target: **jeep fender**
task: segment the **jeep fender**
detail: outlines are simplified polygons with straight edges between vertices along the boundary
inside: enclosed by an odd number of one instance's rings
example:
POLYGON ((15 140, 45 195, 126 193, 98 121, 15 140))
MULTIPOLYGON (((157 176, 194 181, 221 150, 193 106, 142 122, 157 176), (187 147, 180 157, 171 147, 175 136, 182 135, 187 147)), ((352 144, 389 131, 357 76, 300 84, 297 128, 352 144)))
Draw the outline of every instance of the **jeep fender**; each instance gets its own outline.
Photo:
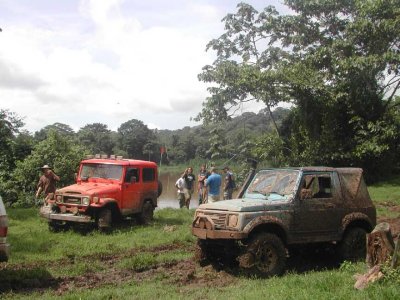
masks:
POLYGON ((119 210, 118 205, 118 204, 116 200, 112 198, 101 198, 99 202, 97 203, 92 203, 91 202, 90 207, 95 208, 100 208, 110 204, 115 205, 119 210))
POLYGON ((285 244, 287 241, 287 235, 288 229, 283 223, 281 220, 273 216, 261 216, 254 219, 247 224, 243 230, 243 232, 249 235, 254 232, 263 231, 264 233, 264 229, 269 232, 278 235, 283 241, 285 244))
POLYGON ((369 232, 373 229, 373 226, 371 221, 367 215, 363 213, 359 212, 354 212, 347 215, 342 219, 341 230, 341 234, 343 234, 348 227, 354 225, 363 228, 369 232))

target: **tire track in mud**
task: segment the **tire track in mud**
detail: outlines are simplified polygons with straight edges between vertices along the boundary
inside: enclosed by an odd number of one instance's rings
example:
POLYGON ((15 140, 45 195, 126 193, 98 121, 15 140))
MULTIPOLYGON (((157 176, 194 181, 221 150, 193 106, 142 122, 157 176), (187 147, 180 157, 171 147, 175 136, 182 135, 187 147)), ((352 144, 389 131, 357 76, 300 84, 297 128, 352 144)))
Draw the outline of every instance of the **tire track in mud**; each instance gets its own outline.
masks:
POLYGON ((0 265, 0 278, 2 282, 0 286, 0 295, 7 292, 20 293, 43 292, 51 290, 57 295, 61 295, 70 291, 83 290, 96 288, 107 285, 114 285, 132 281, 139 283, 156 277, 163 274, 166 281, 179 287, 186 286, 214 286, 216 278, 221 286, 228 285, 232 283, 236 280, 233 276, 223 271, 218 272, 213 268, 202 268, 199 272, 196 264, 192 258, 176 261, 151 264, 141 268, 129 268, 117 267, 117 265, 122 259, 133 257, 138 254, 147 253, 162 254, 170 251, 183 250, 194 253, 194 246, 186 244, 176 243, 147 248, 134 248, 120 253, 88 255, 80 257, 72 256, 54 261, 40 261, 32 263, 10 265, 6 264, 0 265), (74 276, 62 276, 53 278, 46 268, 55 268, 60 265, 64 267, 71 266, 79 262, 100 262, 106 266, 104 271, 90 271, 80 275, 74 276), (27 278, 21 278, 21 274, 27 274, 32 271, 32 276, 27 278), (12 278, 9 280, 3 280, 8 274, 12 278), (39 273, 39 279, 34 275, 39 273))

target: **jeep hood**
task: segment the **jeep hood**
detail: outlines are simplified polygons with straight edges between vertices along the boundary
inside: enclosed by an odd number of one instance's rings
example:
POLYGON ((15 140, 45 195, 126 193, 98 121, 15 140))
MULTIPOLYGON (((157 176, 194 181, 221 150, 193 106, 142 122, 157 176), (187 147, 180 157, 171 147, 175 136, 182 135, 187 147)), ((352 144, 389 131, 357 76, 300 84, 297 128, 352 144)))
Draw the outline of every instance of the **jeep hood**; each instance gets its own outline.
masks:
POLYGON ((215 210, 219 210, 239 212, 249 212, 256 211, 269 210, 270 202, 266 200, 256 199, 249 199, 243 198, 245 199, 237 199, 220 201, 212 203, 208 203, 200 205, 198 209, 215 210))
POLYGON ((59 189, 57 189, 57 193, 68 194, 73 194, 92 195, 95 193, 99 195, 112 193, 117 191, 118 189, 115 184, 101 183, 93 183, 89 184, 76 184, 72 185, 59 189))

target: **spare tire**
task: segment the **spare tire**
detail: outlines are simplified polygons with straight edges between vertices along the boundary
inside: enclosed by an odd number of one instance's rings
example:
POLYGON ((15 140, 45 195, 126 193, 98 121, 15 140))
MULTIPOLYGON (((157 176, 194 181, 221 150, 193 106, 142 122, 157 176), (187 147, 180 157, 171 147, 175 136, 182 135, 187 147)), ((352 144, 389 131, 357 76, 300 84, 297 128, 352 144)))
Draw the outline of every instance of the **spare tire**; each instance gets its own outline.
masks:
POLYGON ((162 193, 163 188, 162 183, 159 179, 158 181, 158 196, 156 197, 159 197, 162 193))

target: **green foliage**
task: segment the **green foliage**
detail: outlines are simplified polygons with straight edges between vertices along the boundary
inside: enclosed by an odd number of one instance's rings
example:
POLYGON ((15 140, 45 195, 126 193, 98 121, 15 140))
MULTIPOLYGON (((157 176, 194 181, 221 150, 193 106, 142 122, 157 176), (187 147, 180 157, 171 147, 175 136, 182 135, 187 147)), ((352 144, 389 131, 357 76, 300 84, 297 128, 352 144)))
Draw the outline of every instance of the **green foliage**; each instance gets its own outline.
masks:
POLYGON ((80 142, 88 149, 94 154, 105 154, 109 155, 114 154, 113 149, 115 146, 115 141, 112 140, 111 130, 108 129, 107 125, 99 123, 94 123, 92 124, 88 124, 83 127, 77 132, 77 136, 80 142))
POLYGON ((46 164, 50 165, 53 169, 61 178, 58 186, 63 186, 68 185, 74 182, 74 175, 77 171, 80 161, 88 154, 87 150, 66 136, 60 135, 57 131, 51 130, 47 133, 47 138, 35 145, 32 152, 25 160, 17 162, 15 170, 10 175, 11 179, 2 184, 3 198, 5 202, 12 203, 19 202, 15 205, 26 205, 33 204, 33 194, 36 189, 36 185, 40 176, 40 167, 46 164))
POLYGON ((391 257, 387 262, 382 265, 382 272, 384 275, 383 280, 382 278, 382 283, 388 283, 400 285, 400 267, 392 268, 391 265, 391 257))
POLYGON ((258 13, 250 4, 238 3, 236 13, 224 17, 225 33, 208 43, 207 48, 216 51, 217 58, 212 65, 204 67, 198 79, 213 84, 209 89, 211 96, 204 101, 202 111, 198 117, 206 123, 227 118, 229 110, 243 102, 254 101, 264 101, 268 113, 279 102, 290 102, 294 104, 290 117, 280 128, 274 123, 278 137, 283 138, 280 143, 266 135, 264 146, 272 141, 280 155, 271 149, 255 149, 256 153, 279 157, 278 164, 323 164, 337 166, 358 166, 366 168, 371 175, 393 169, 398 161, 400 139, 398 101, 396 95, 400 86, 400 63, 399 43, 400 29, 398 17, 400 9, 397 1, 392 0, 372 1, 357 0, 347 1, 316 1, 288 0, 284 3, 296 13, 282 16, 271 6, 258 13))
POLYGON ((154 140, 154 133, 140 120, 133 119, 124 123, 118 128, 119 140, 119 144, 120 148, 128 154, 128 157, 133 158, 141 159, 146 158, 143 147, 148 143, 154 140))

